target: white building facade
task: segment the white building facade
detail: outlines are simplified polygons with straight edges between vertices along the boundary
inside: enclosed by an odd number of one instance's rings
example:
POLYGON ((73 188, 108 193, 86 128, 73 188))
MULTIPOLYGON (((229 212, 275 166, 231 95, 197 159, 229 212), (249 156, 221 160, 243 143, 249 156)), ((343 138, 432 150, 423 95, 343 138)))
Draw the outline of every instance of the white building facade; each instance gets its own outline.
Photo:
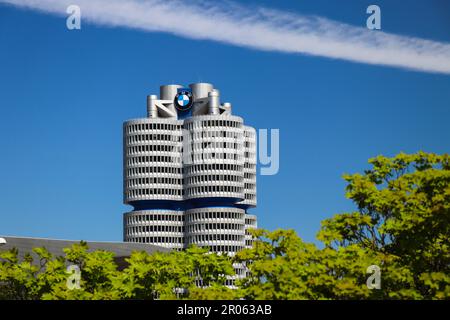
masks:
POLYGON ((254 129, 244 124, 243 119, 232 114, 231 103, 220 103, 220 92, 208 83, 196 83, 186 87, 179 85, 165 85, 160 87, 160 96, 153 95, 147 96, 147 117, 126 121, 123 126, 124 146, 124 203, 132 206, 133 210, 124 214, 124 242, 146 243, 179 250, 193 244, 203 247, 208 247, 210 251, 232 254, 252 245, 252 238, 247 230, 257 226, 256 216, 247 212, 256 206, 256 134, 254 129))

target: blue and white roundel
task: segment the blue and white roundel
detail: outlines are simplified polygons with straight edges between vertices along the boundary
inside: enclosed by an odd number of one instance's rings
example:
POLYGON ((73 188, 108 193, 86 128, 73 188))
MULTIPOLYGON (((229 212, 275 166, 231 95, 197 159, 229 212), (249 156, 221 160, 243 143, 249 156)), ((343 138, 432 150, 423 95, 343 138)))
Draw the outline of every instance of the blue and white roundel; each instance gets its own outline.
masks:
POLYGON ((179 95, 177 100, 178 104, 179 105, 183 107, 187 106, 190 102, 190 98, 185 94, 181 94, 183 95, 179 95))
POLYGON ((175 97, 175 105, 177 109, 181 111, 185 111, 189 110, 193 103, 193 97, 191 91, 187 90, 180 90, 175 97))

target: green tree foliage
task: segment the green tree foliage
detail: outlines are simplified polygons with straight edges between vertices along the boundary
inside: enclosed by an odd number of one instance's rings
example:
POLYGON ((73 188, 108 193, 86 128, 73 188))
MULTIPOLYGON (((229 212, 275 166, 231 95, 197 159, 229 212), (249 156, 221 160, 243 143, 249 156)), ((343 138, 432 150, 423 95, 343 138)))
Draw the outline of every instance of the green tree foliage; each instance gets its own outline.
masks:
POLYGON ((253 248, 240 251, 233 259, 227 256, 207 253, 206 249, 191 247, 183 251, 150 254, 135 251, 127 260, 127 267, 119 271, 112 253, 103 251, 89 252, 85 242, 64 250, 65 256, 53 257, 45 248, 36 248, 33 255, 27 254, 20 260, 16 249, 0 252, 0 299, 247 299, 450 299, 450 168, 448 155, 438 155, 421 152, 409 155, 402 153, 393 158, 380 156, 369 160, 372 168, 363 174, 344 175, 344 179, 348 182, 346 196, 356 204, 356 211, 338 214, 324 221, 317 237, 324 244, 320 246, 302 241, 293 230, 253 230, 255 241, 253 248), (223 285, 226 277, 233 274, 233 263, 242 263, 248 268, 249 276, 237 282, 238 289, 230 289, 223 285), (369 289, 366 284, 368 276, 366 268, 375 264, 381 268, 381 289, 369 289), (71 275, 66 272, 67 265, 78 265, 81 271, 80 289, 70 290, 66 284, 71 275), (203 285, 197 286, 200 279, 203 285))
MULTIPOLYGON (((127 260, 129 265, 119 276, 118 280, 115 284, 115 289, 119 292, 121 297, 136 299, 176 299, 177 297, 186 298, 192 298, 199 295, 196 281, 202 278, 204 286, 212 286, 206 292, 212 291, 218 286, 223 286, 226 275, 232 275, 234 271, 230 260, 225 256, 207 253, 207 250, 196 247, 190 247, 184 251, 173 251, 169 253, 156 253, 149 255, 144 252, 136 252, 127 260)), ((224 295, 232 289, 223 288, 224 295)))
POLYGON ((342 247, 354 245, 381 258, 381 262, 385 263, 386 275, 403 281, 399 283, 384 282, 394 287, 387 287, 383 292, 394 298, 450 298, 450 167, 449 156, 420 152, 410 155, 402 153, 393 158, 379 156, 368 161, 374 167, 363 174, 345 175, 344 179, 348 182, 347 197, 355 202, 358 211, 338 215, 324 221, 318 236, 327 246, 342 247))
POLYGON ((344 179, 348 182, 347 197, 355 202, 357 210, 349 213, 342 213, 324 221, 317 238, 324 243, 324 248, 320 249, 314 245, 305 243, 291 230, 278 230, 274 232, 259 230, 254 233, 258 240, 252 249, 240 252, 236 258, 246 263, 252 275, 243 280, 240 286, 243 297, 250 299, 445 299, 450 297, 450 184, 449 157, 420 152, 410 155, 402 153, 393 158, 379 157, 368 160, 372 167, 363 174, 345 175, 344 179), (367 276, 366 270, 371 264, 381 267, 381 290, 369 290, 366 285, 367 276))
POLYGON ((35 258, 30 255, 25 256, 24 260, 19 262, 18 251, 14 249, 0 253, 0 299, 152 299, 174 299, 178 298, 195 299, 234 299, 234 291, 223 286, 226 276, 233 274, 232 262, 228 257, 215 254, 209 254, 206 249, 191 247, 184 251, 173 251, 169 253, 163 253, 157 252, 151 255, 144 252, 135 252, 127 259, 128 265, 124 270, 119 271, 118 267, 114 261, 113 253, 105 251, 97 251, 89 252, 86 242, 82 242, 64 250, 65 257, 54 257, 44 248, 34 248, 35 258), (68 265, 77 265, 80 269, 80 289, 74 289, 67 285, 73 274, 66 271, 68 265), (205 289, 198 287, 195 282, 201 279, 205 289))

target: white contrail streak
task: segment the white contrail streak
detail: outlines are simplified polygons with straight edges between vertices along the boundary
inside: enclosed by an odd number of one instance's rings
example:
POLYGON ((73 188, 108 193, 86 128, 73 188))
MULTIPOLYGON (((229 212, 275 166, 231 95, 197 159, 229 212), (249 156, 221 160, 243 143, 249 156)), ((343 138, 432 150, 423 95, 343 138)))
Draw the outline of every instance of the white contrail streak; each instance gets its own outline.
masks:
POLYGON ((58 15, 67 16, 66 10, 69 5, 76 4, 81 8, 82 21, 108 26, 132 28, 154 32, 167 32, 187 38, 212 40, 239 46, 262 50, 305 54, 345 60, 376 65, 384 65, 428 72, 450 74, 450 43, 445 43, 369 30, 363 26, 357 27, 320 17, 300 15, 261 7, 249 7, 231 2, 221 3, 217 1, 143 0, 0 0, 18 7, 33 9, 58 15))

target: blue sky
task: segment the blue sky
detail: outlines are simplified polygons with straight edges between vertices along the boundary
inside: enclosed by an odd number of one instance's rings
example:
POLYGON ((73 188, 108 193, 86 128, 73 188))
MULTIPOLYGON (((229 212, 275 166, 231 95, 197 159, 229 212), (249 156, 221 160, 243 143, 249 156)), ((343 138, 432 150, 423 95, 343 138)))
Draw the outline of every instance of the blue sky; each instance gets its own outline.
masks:
MULTIPOLYGON (((255 128, 280 128, 280 172, 274 176, 258 176, 258 207, 252 211, 258 215, 259 226, 267 229, 294 228, 306 241, 313 241, 323 219, 355 208, 345 197, 343 173, 361 172, 368 167, 367 159, 380 154, 391 156, 399 152, 423 151, 442 153, 450 150, 450 75, 359 63, 301 54, 259 50, 207 40, 194 40, 167 33, 155 33, 126 28, 102 26, 82 21, 82 30, 67 31, 65 17, 0 4, 0 234, 75 239, 116 241, 122 239, 122 214, 130 208, 122 204, 122 122, 128 119, 145 116, 146 94, 158 93, 160 84, 175 83, 211 82, 220 89, 222 98, 233 103, 234 112, 255 128)), ((333 1, 311 1, 253 1, 244 5, 265 6, 296 14, 315 15, 357 26, 365 26, 367 5, 376 3, 382 8, 382 31, 410 37, 417 37, 446 43, 450 42, 450 4, 445 1, 411 1, 406 5, 400 1, 333 1)))

